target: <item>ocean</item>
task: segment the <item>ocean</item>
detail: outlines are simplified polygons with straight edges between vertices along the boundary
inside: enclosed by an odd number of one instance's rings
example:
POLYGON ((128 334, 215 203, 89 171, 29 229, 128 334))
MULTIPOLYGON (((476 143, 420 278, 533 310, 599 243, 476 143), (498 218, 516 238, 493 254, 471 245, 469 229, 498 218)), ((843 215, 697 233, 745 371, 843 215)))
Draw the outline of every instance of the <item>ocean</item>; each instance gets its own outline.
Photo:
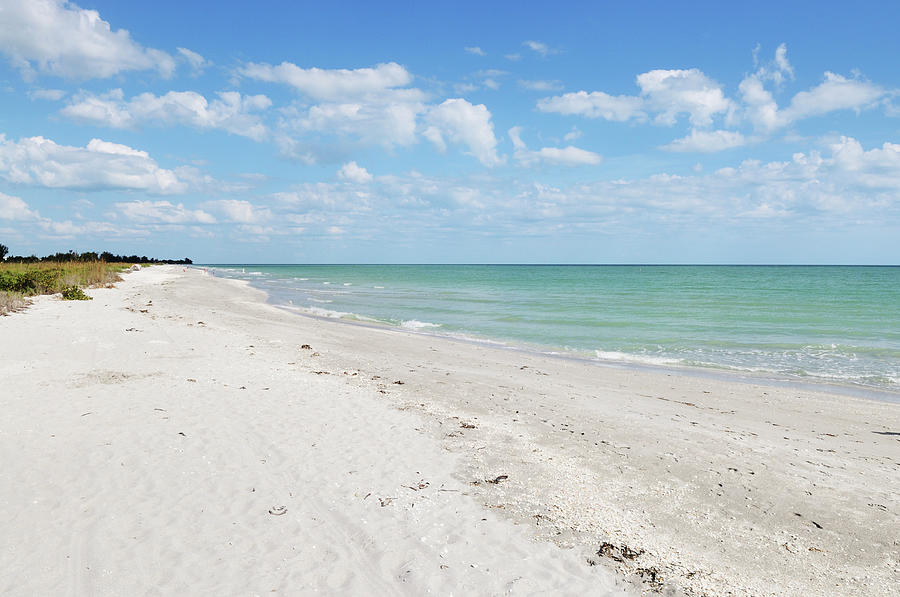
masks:
POLYGON ((216 275, 245 280, 268 294, 272 303, 309 314, 362 322, 598 361, 733 372, 759 378, 833 384, 900 393, 900 267, 847 266, 462 265, 209 265, 216 275))

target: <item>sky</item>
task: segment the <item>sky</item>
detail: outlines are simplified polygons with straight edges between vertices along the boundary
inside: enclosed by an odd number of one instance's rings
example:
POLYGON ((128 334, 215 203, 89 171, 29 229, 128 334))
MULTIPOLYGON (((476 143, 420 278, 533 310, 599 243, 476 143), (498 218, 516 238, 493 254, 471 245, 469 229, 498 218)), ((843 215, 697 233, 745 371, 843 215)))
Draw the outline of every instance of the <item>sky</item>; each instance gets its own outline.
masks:
POLYGON ((615 2, 229 2, 0 0, 0 242, 19 255, 91 250, 218 263, 721 263, 898 264, 900 254, 900 2, 780 2, 729 3, 615 2))

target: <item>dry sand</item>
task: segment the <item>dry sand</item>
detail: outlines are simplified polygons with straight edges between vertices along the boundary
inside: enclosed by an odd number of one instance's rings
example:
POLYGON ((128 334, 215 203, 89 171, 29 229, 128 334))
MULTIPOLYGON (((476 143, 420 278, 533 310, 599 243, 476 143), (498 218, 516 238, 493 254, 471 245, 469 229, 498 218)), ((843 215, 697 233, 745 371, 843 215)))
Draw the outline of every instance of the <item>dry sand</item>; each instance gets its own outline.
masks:
POLYGON ((12 595, 300 595, 314 593, 368 595, 620 594, 757 595, 897 595, 900 568, 900 405, 836 394, 657 371, 605 367, 433 337, 299 316, 265 304, 262 292, 177 267, 154 267, 128 275, 118 288, 92 290, 92 302, 64 302, 44 296, 25 312, 0 319, 0 593, 12 595))

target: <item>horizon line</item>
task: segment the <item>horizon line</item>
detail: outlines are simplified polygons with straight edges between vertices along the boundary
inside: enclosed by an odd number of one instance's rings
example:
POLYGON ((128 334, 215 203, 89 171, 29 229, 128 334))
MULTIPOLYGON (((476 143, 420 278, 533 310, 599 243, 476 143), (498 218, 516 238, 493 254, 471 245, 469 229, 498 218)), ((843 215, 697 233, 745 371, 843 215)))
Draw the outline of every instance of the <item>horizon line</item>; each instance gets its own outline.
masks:
POLYGON ((822 264, 808 263, 789 263, 785 264, 771 263, 644 263, 637 262, 629 263, 510 263, 468 262, 451 262, 429 263, 401 262, 365 263, 339 262, 293 263, 285 262, 196 262, 191 265, 214 266, 231 266, 235 265, 246 266, 531 266, 550 267, 554 266, 573 267, 583 266, 596 267, 752 267, 900 267, 900 263, 894 264, 871 264, 859 263, 855 264, 827 263, 822 264))

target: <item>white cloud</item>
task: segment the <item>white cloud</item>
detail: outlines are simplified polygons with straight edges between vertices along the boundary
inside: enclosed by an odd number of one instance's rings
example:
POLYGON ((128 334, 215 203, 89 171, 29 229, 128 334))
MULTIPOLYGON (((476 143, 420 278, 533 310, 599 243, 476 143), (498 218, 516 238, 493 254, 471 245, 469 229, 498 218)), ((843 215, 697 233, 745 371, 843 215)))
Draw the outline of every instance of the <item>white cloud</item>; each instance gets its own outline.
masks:
POLYGON ((40 214, 30 209, 26 202, 18 197, 7 195, 0 191, 0 219, 9 220, 31 220, 38 219, 40 214))
POLYGON ((882 87, 858 78, 850 79, 826 70, 823 82, 809 90, 798 92, 792 99, 788 107, 780 110, 772 93, 765 88, 765 81, 773 81, 778 88, 785 80, 794 78, 794 71, 787 58, 787 51, 784 43, 777 48, 773 61, 760 67, 757 71, 745 77, 739 87, 745 107, 746 118, 759 130, 770 132, 790 125, 799 120, 841 110, 860 110, 874 106, 888 94, 882 87))
POLYGON ((194 74, 197 75, 210 66, 212 63, 208 60, 198 53, 186 48, 178 47, 177 49, 182 59, 186 61, 190 66, 194 74))
POLYGON ((0 176, 14 183, 31 184, 54 188, 85 189, 132 189, 163 194, 183 192, 187 187, 173 171, 161 168, 147 153, 124 145, 93 139, 84 147, 58 145, 54 141, 40 137, 23 138, 16 142, 7 139, 0 133, 0 176))
POLYGON ((732 106, 732 102, 724 96, 721 86, 697 69, 677 70, 669 70, 657 69, 637 76, 637 82, 645 99, 645 105, 648 110, 657 112, 656 123, 667 125, 674 124, 678 115, 687 113, 693 126, 709 126, 714 115, 727 112, 732 106))
MULTIPOLYGON (((745 230, 764 219, 787 231, 845 226, 847 222, 900 222, 900 144, 887 144, 867 150, 853 138, 841 137, 819 152, 798 153, 784 161, 762 162, 750 159, 705 175, 699 167, 683 176, 663 173, 631 180, 604 180, 555 185, 534 183, 530 177, 500 175, 493 171, 466 178, 430 176, 416 173, 378 176, 362 187, 339 179, 329 183, 305 183, 270 198, 272 217, 264 222, 267 234, 292 234, 297 226, 324 233, 331 227, 388 240, 412 220, 426 238, 431 230, 446 237, 447 231, 462 230, 501 238, 613 231, 623 234, 672 231, 745 230)), ((556 147, 529 152, 516 129, 509 134, 518 146, 514 158, 524 157, 529 164, 595 163, 598 158, 556 147)), ((200 205, 222 221, 236 221, 218 215, 223 210, 211 203, 200 205)), ((235 203, 235 214, 253 206, 235 203)))
POLYGON ((522 43, 522 45, 528 48, 538 54, 545 57, 550 54, 558 53, 558 50, 549 47, 546 43, 538 41, 533 40, 529 40, 522 43))
POLYGON ((373 179, 372 175, 363 167, 358 166, 354 160, 343 165, 338 172, 338 177, 342 179, 361 184, 369 182, 373 179))
POLYGON ((859 110, 874 105, 884 94, 884 90, 880 87, 869 82, 856 79, 848 79, 840 75, 830 72, 826 72, 822 83, 808 91, 803 91, 796 94, 781 116, 783 121, 790 122, 804 118, 825 114, 834 111, 848 109, 859 110))
POLYGON ((848 109, 857 111, 875 106, 886 94, 885 90, 879 86, 864 80, 850 79, 831 72, 826 72, 822 83, 807 91, 798 92, 792 99, 790 105, 783 109, 779 109, 773 96, 764 86, 762 78, 754 74, 745 78, 739 86, 746 108, 747 118, 759 129, 769 132, 788 126, 801 119, 822 115, 835 111, 848 109))
POLYGON ((672 142, 661 147, 661 149, 674 152, 716 152, 745 145, 747 141, 742 134, 738 132, 725 130, 705 131, 692 129, 690 135, 672 142))
POLYGON ((576 127, 573 127, 569 132, 564 135, 563 139, 566 141, 572 141, 576 140, 582 136, 583 132, 576 127))
POLYGON ((345 103, 325 103, 314 105, 306 109, 296 107, 285 111, 288 117, 284 123, 285 129, 293 133, 306 134, 310 132, 356 139, 362 145, 379 145, 388 149, 398 146, 408 146, 416 141, 416 125, 418 116, 425 110, 425 104, 417 100, 418 95, 405 96, 397 94, 395 97, 381 98, 345 103))
POLYGON ((537 151, 537 157, 543 162, 570 166, 583 165, 596 165, 602 163, 602 156, 596 153, 571 146, 562 148, 544 147, 537 151))
POLYGON ((648 114, 656 114, 654 119, 657 124, 670 126, 675 124, 678 116, 686 114, 694 126, 710 126, 713 116, 726 113, 734 109, 734 103, 725 96, 720 85, 697 69, 677 70, 658 69, 637 75, 636 81, 641 90, 640 96, 619 95, 613 96, 601 91, 588 92, 582 91, 541 99, 537 105, 539 110, 569 115, 576 115, 622 122, 633 119, 644 120, 648 114))
POLYGON ((0 0, 0 50, 26 78, 33 78, 35 71, 67 78, 105 78, 129 70, 156 70, 164 77, 171 76, 175 68, 175 60, 163 51, 144 47, 132 40, 128 32, 122 29, 113 31, 109 23, 101 19, 97 11, 84 9, 64 0, 0 0))
POLYGON ((494 133, 490 111, 482 104, 474 105, 460 98, 446 100, 439 105, 431 108, 425 117, 427 128, 424 134, 436 147, 439 151, 444 151, 446 147, 445 136, 450 142, 466 145, 471 153, 483 164, 490 167, 500 164, 503 160, 498 156, 496 149, 497 141, 494 133))
POLYGON ((329 159, 346 152, 347 148, 327 137, 337 137, 342 141, 363 145, 379 145, 387 149, 416 143, 417 118, 425 109, 425 94, 418 89, 403 87, 412 82, 412 74, 396 63, 380 64, 373 68, 347 69, 304 69, 286 62, 278 66, 251 63, 241 68, 239 73, 250 78, 286 84, 318 103, 309 104, 301 100, 282 110, 283 115, 276 141, 284 155, 309 163, 315 163, 323 155, 329 159))
POLYGON ((739 85, 745 107, 746 116, 758 130, 771 131, 782 126, 783 120, 779 114, 777 104, 773 96, 765 87, 761 79, 755 76, 748 76, 739 85))
POLYGON ((203 206, 223 214, 228 221, 244 224, 256 224, 268 221, 272 219, 272 212, 267 208, 256 206, 245 200, 218 200, 214 201, 205 202, 203 206))
POLYGON ((38 99, 54 101, 58 101, 67 95, 65 91, 57 89, 37 89, 29 92, 28 95, 31 99, 38 99))
MULTIPOLYGON (((354 145, 368 146, 377 145, 389 150, 397 146, 410 146, 423 136, 432 142, 439 151, 445 151, 448 143, 462 144, 483 164, 493 166, 503 161, 497 153, 490 113, 484 105, 474 105, 461 98, 449 99, 438 105, 427 105, 425 95, 420 89, 406 87, 414 78, 405 68, 395 63, 380 64, 372 68, 346 69, 304 69, 288 62, 276 66, 250 63, 240 69, 240 74, 250 78, 288 84, 315 102, 311 105, 299 101, 282 110, 283 117, 275 140, 284 155, 312 164, 322 159, 344 159, 354 145)), ((490 70, 476 73, 487 87, 498 87, 496 77, 506 75, 506 71, 490 70)))
POLYGON ((640 97, 622 95, 614 96, 599 91, 591 92, 579 91, 539 100, 537 106, 540 111, 570 115, 579 115, 591 118, 602 118, 607 120, 623 122, 632 119, 643 120, 646 116, 642 109, 643 101, 640 97))
POLYGON ((464 47, 464 50, 468 53, 475 55, 482 56, 486 56, 486 54, 482 48, 476 46, 464 47))
POLYGON ((256 140, 262 140, 268 133, 265 126, 254 112, 264 110, 271 106, 271 101, 264 95, 246 96, 234 91, 217 93, 218 98, 210 102, 204 96, 192 91, 179 92, 171 91, 159 97, 151 93, 143 93, 126 101, 120 88, 101 95, 81 94, 60 112, 76 120, 120 128, 134 128, 143 124, 173 125, 178 124, 191 126, 203 129, 220 129, 256 140))
POLYGON ((202 210, 193 210, 186 208, 180 203, 176 205, 168 201, 155 201, 135 200, 137 201, 115 203, 115 207, 128 219, 148 224, 152 223, 175 224, 193 223, 212 224, 216 222, 213 216, 202 210))
POLYGON ((783 81, 785 77, 792 79, 794 78, 794 71, 787 58, 787 52, 786 45, 783 43, 777 47, 774 60, 775 68, 771 76, 778 85, 783 81))
POLYGON ((557 91, 563 88, 563 86, 561 82, 557 80, 519 80, 518 82, 519 86, 529 90, 535 91, 548 92, 557 91))
POLYGON ((412 81, 412 75, 403 67, 393 62, 380 64, 372 68, 344 69, 321 69, 314 67, 305 69, 287 61, 275 66, 263 63, 249 63, 240 68, 238 72, 243 76, 263 81, 287 84, 303 94, 316 100, 345 102, 349 99, 378 93, 395 88, 408 86, 412 81))
POLYGON ((856 139, 844 136, 830 145, 834 165, 838 171, 856 181, 859 186, 874 188, 894 189, 900 193, 900 144, 884 143, 881 148, 876 148, 866 151, 856 139))
POLYGON ((528 150, 526 145, 521 138, 521 127, 514 127, 508 130, 508 134, 515 148, 514 156, 523 166, 529 166, 541 163, 570 166, 589 165, 596 165, 602 163, 602 155, 593 152, 571 146, 563 148, 545 147, 535 151, 528 150))

